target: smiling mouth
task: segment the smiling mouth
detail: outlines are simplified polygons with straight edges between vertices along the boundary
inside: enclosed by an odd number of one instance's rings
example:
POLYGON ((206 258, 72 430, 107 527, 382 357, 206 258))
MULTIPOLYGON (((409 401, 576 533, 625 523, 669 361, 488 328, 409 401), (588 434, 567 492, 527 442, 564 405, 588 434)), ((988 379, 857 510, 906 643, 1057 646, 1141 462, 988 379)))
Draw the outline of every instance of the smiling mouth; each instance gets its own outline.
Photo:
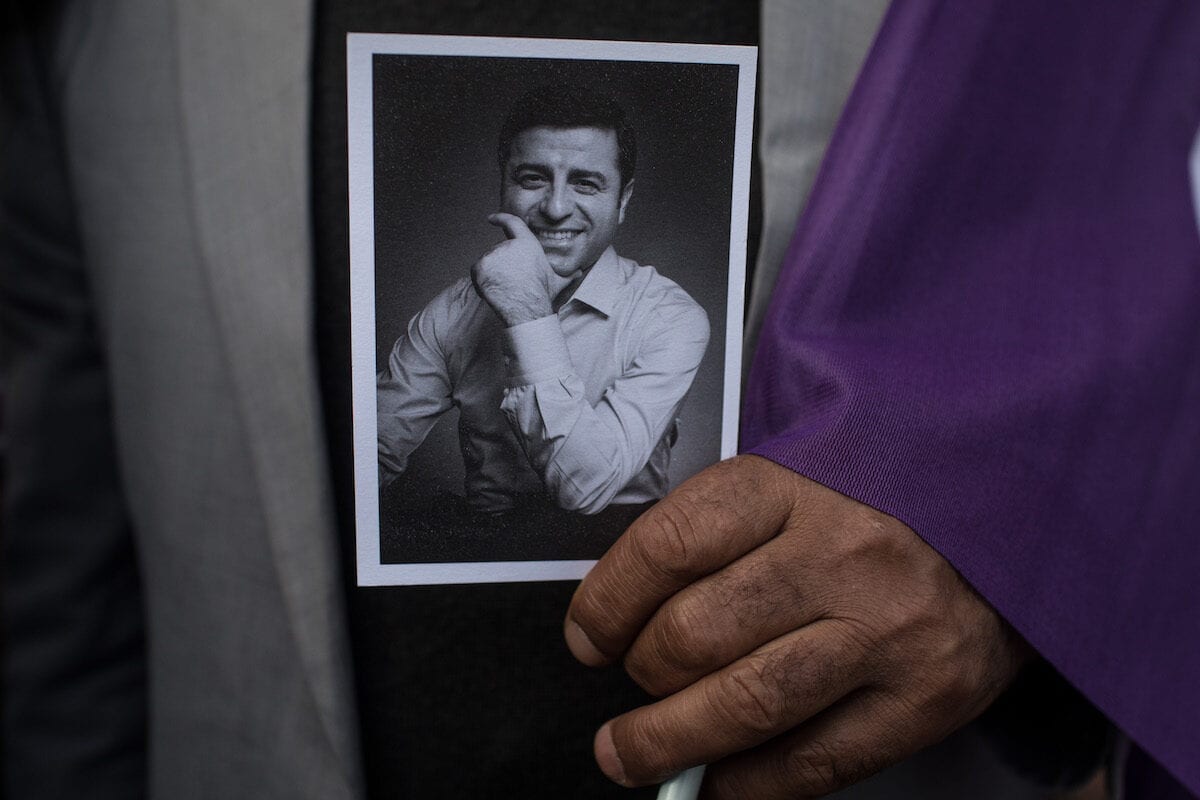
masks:
POLYGON ((537 237, 542 243, 547 244, 561 245, 570 243, 583 231, 573 230, 536 229, 535 233, 537 237))

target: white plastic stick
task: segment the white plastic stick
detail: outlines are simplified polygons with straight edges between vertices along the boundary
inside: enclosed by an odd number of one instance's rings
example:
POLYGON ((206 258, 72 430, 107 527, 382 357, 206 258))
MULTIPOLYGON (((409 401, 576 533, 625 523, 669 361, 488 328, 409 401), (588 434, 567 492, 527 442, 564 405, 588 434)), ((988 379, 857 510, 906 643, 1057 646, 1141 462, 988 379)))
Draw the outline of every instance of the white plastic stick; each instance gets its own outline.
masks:
POLYGON ((697 800, 705 769, 704 764, 684 771, 663 783, 657 796, 657 800, 697 800))

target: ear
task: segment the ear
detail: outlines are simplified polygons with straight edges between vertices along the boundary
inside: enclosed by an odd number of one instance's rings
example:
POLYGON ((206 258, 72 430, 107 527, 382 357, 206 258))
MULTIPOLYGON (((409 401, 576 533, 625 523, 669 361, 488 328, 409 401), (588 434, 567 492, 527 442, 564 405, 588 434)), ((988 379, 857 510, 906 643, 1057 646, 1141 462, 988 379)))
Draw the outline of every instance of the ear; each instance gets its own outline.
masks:
POLYGON ((619 213, 618 224, 623 223, 627 205, 632 195, 634 180, 631 179, 622 189, 619 204, 619 213))

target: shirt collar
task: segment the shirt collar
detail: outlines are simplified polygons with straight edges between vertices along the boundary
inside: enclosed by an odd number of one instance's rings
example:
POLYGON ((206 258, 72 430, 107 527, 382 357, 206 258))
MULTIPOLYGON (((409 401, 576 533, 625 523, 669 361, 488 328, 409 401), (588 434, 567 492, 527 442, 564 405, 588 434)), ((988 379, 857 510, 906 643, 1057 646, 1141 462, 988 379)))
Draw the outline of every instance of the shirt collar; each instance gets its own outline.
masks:
POLYGON ((610 245, 597 260, 565 306, 575 301, 585 304, 606 316, 610 316, 614 310, 621 286, 624 282, 618 256, 610 245))

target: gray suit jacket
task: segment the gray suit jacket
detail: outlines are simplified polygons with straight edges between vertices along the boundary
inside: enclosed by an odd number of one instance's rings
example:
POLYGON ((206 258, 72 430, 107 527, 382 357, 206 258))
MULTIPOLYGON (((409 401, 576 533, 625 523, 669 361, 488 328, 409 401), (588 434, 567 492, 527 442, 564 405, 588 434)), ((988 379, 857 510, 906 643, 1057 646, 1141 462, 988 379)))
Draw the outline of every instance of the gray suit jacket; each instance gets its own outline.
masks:
MULTIPOLYGON (((61 137, 62 205, 77 238, 70 256, 31 283, 7 282, 11 309, 39 295, 58 308, 60 352, 50 359, 35 346, 14 350, 9 423, 32 425, 13 439, 13 463, 34 464, 46 442, 75 428, 104 430, 116 477, 103 485, 122 492, 136 545, 145 605, 149 788, 153 797, 355 798, 363 791, 318 390, 314 342, 308 161, 311 17, 309 0, 108 0, 69 4, 46 49, 46 126, 61 137), (70 379, 75 351, 88 353, 89 400, 40 417, 31 409, 51 399, 70 379)), ((765 26, 763 156, 766 165, 764 273, 772 277, 824 146, 884 4, 767 3, 777 23, 765 26), (828 31, 846 44, 806 63, 792 32, 802 17, 813 49, 828 31)), ((38 502, 36 478, 13 480, 12 516, 38 502)), ((754 290, 753 329, 769 294, 770 280, 754 290)), ((16 320, 7 329, 17 339, 35 329, 16 320)), ((980 766, 988 783, 998 779, 989 760, 980 766)))
MULTIPOLYGON (((71 329, 76 337, 99 337, 112 419, 88 420, 113 429, 116 461, 136 542, 143 584, 148 668, 149 787, 155 797, 356 797, 361 787, 348 656, 319 410, 313 341, 307 163, 310 3, 298 0, 247 3, 138 0, 70 4, 43 51, 51 117, 61 132, 65 172, 84 271, 78 284, 45 271, 48 300, 66 311, 86 302, 94 312, 71 329)), ((10 392, 17 407, 43 403, 69 380, 72 366, 65 358, 51 364, 36 348, 16 349, 10 392), (20 364, 47 364, 27 383, 20 364)), ((13 414, 13 473, 28 472, 22 444, 28 418, 13 414)), ((14 522, 33 494, 14 480, 14 522)), ((86 413, 104 414, 103 404, 90 404, 86 413)))

